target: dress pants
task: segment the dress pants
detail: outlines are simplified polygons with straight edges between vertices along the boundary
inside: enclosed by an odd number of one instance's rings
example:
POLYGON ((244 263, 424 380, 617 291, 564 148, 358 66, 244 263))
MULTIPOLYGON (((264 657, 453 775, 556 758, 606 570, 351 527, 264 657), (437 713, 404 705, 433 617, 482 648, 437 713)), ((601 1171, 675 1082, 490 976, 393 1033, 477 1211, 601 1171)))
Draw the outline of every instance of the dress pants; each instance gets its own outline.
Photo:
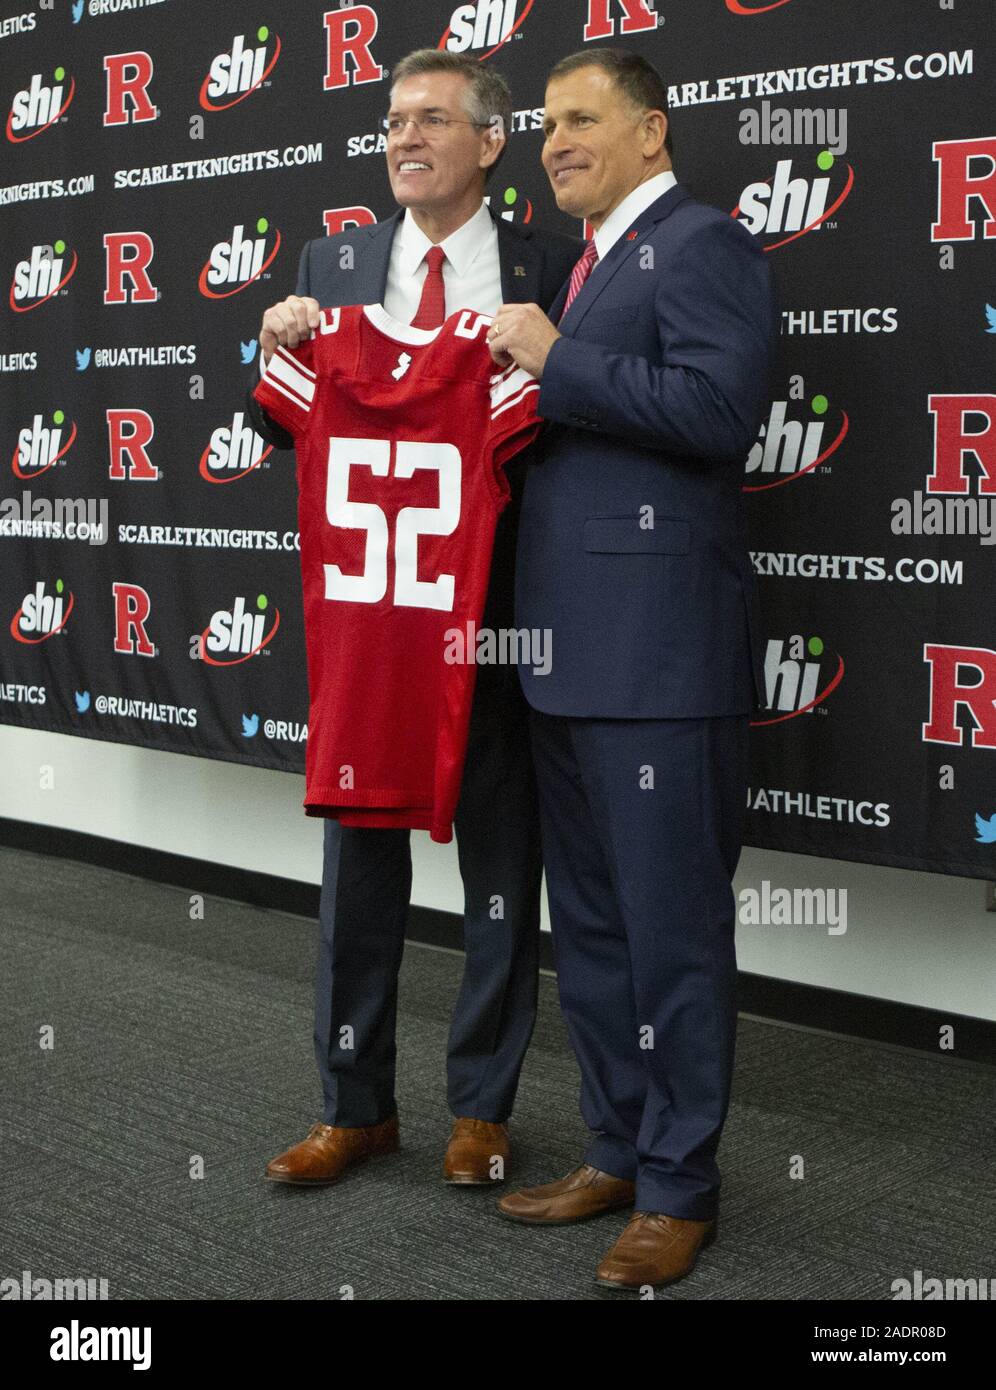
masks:
MULTIPOLYGON (((465 970, 451 1020, 447 1057, 447 1098, 452 1114, 502 1123, 509 1117, 536 1013, 542 863, 535 781, 530 757, 528 711, 514 668, 480 668, 473 701, 466 760, 454 827, 464 891, 465 970)), ((324 1096, 324 1123, 351 1128, 381 1123, 396 1111, 395 1083, 397 987, 412 879, 409 830, 344 827, 331 817, 325 823, 314 1037, 324 1096)))
POLYGON ((532 711, 531 724, 560 1005, 581 1072, 580 1111, 593 1136, 584 1160, 604 1172, 636 1182, 635 1209, 703 1221, 716 1215, 720 1182, 716 1154, 729 1102, 736 1034, 735 904, 731 881, 740 854, 745 820, 749 715, 704 718, 615 720, 556 716, 532 711))

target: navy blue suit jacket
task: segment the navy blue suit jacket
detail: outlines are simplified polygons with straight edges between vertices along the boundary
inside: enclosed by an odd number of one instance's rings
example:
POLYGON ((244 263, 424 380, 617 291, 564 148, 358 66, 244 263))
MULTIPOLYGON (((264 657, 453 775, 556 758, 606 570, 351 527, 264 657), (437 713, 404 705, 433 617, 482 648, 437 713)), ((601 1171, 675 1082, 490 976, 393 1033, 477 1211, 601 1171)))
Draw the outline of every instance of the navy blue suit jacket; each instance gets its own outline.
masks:
MULTIPOLYGON (((519 524, 515 613, 517 626, 550 630, 552 669, 545 675, 520 665, 520 679, 529 704, 549 714, 611 718, 703 717, 748 713, 764 701, 762 637, 755 582, 748 550, 742 489, 744 462, 767 409, 780 320, 769 260, 743 226, 723 212, 699 202, 679 182, 651 204, 595 267, 565 316, 545 364, 536 410, 548 421, 529 459, 519 524)), ((549 312, 556 323, 566 296, 566 286, 549 312)))

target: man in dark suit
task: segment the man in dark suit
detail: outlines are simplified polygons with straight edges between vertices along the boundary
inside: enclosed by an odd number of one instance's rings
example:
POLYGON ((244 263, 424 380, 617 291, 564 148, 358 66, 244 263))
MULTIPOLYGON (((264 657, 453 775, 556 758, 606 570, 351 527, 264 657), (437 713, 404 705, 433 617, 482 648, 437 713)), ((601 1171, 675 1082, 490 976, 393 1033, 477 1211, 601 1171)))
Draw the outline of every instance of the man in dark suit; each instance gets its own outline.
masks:
MULTIPOLYGON (((409 55, 393 69, 386 164, 399 210, 383 222, 307 242, 301 255, 295 294, 266 311, 259 338, 264 365, 279 342, 291 349, 317 325, 319 307, 378 302, 402 322, 431 329, 460 307, 492 314, 503 300, 551 304, 577 257, 578 241, 510 223, 492 213, 483 199, 485 183, 502 154, 512 111, 509 89, 499 74, 469 58, 429 48, 409 55)), ((513 668, 481 666, 478 673, 455 832, 465 893, 465 969, 450 1028, 447 1065, 448 1101, 455 1120, 443 1164, 444 1179, 454 1184, 500 1181, 510 1153, 506 1124, 536 1016, 541 862, 535 783, 529 750, 527 711, 513 668)), ((398 976, 412 880, 410 831, 348 827, 328 818, 325 827, 314 1041, 324 1094, 324 1120, 267 1166, 266 1177, 287 1182, 329 1183, 354 1163, 399 1148, 395 1081, 395 1020, 398 976)), ((513 499, 498 521, 484 627, 511 628, 516 516, 520 490, 512 473, 513 499)), ((292 438, 266 416, 249 389, 246 404, 256 431, 277 447, 292 448, 292 438)))
POLYGON ((560 1000, 581 1071, 581 1109, 593 1136, 581 1166, 562 1180, 505 1196, 498 1207, 511 1220, 558 1225, 634 1205, 635 1214, 596 1272, 611 1287, 658 1285, 682 1277, 715 1234, 720 1178, 715 1156, 728 1106, 736 1030, 735 902, 731 883, 741 848, 746 797, 748 717, 763 697, 761 639, 742 499, 742 467, 766 408, 780 320, 768 261, 747 231, 728 215, 696 201, 672 174, 665 85, 645 59, 621 49, 601 48, 575 54, 553 67, 546 91, 543 162, 560 208, 589 221, 595 234, 549 317, 536 305, 502 305, 492 327, 492 353, 542 378, 537 411, 548 421, 525 483, 518 547, 516 624, 549 630, 553 669, 545 677, 519 667, 531 719, 560 1000))

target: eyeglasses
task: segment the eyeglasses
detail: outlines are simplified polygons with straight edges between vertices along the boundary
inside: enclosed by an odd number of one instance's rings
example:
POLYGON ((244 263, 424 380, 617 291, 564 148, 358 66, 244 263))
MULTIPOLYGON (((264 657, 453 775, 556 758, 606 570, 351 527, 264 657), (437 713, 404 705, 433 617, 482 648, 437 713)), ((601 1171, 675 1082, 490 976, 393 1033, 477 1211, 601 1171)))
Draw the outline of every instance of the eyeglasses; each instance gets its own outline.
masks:
POLYGON ((468 125, 477 128, 486 128, 488 124, 443 117, 437 114, 429 114, 422 117, 407 117, 395 116, 386 118, 384 123, 390 136, 400 136, 411 121, 422 134, 439 134, 449 127, 455 125, 468 125))

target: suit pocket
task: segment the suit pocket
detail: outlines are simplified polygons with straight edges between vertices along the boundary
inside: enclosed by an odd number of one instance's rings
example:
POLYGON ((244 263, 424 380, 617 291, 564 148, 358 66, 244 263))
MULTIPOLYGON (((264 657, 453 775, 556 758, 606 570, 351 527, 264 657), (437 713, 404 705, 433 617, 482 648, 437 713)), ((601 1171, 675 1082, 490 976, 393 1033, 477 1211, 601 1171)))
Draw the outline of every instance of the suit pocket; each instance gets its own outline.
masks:
POLYGON ((653 527, 642 527, 637 516, 591 518, 585 521, 583 532, 584 549, 588 552, 642 554, 688 554, 690 547, 689 523, 681 519, 655 515, 653 527))

